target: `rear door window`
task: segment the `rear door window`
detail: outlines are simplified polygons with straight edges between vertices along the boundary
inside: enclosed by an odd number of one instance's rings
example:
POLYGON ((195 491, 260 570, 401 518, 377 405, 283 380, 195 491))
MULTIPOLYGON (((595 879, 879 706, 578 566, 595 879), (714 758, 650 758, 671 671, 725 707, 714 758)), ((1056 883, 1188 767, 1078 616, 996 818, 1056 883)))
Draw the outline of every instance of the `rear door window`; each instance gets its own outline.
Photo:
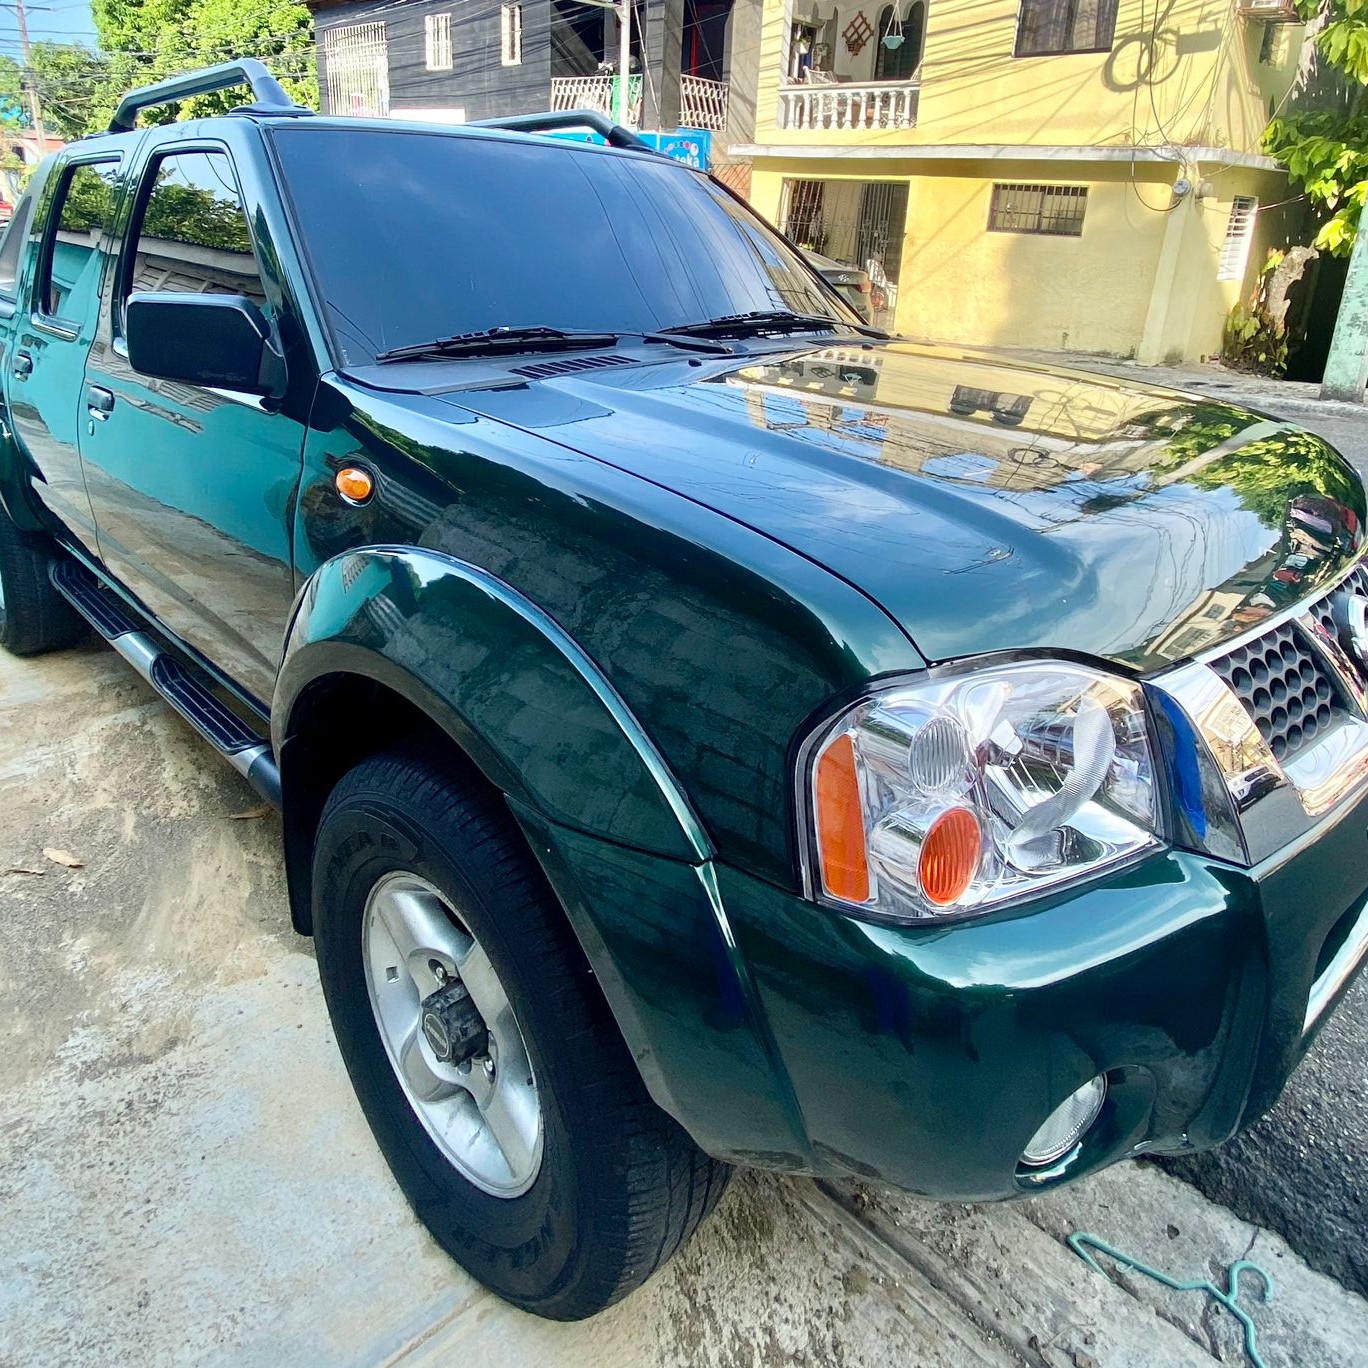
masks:
POLYGON ((67 169, 58 190, 45 243, 37 295, 39 310, 51 318, 78 324, 92 314, 98 294, 103 261, 102 244, 112 228, 119 195, 119 162, 112 160, 76 164, 67 169))

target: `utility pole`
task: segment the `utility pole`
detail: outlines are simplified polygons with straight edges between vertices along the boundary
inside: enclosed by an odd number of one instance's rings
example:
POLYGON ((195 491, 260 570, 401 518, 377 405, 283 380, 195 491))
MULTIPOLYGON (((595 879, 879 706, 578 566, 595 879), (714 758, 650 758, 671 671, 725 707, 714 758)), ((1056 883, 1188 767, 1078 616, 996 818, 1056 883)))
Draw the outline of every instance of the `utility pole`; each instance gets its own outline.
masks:
POLYGON ((24 66, 23 82, 27 95, 33 127, 38 140, 37 157, 40 161, 46 152, 46 138, 39 99, 31 63, 31 50, 27 27, 24 0, 15 0, 13 5, 16 15, 24 66))
POLYGON ((629 87, 630 77, 631 35, 633 8, 633 0, 618 0, 619 35, 618 88, 616 119, 618 124, 625 127, 629 125, 630 95, 629 87))
POLYGON ((1362 402, 1365 398, 1365 386, 1368 382, 1368 212, 1359 227, 1352 252, 1320 393, 1320 398, 1362 402))

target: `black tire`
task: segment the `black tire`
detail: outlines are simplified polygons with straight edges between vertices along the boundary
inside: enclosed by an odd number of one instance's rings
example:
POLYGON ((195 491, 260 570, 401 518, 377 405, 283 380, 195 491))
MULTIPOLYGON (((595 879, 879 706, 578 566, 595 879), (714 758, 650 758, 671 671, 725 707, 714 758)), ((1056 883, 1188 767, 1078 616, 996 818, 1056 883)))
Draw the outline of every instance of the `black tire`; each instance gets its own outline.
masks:
POLYGON ((19 530, 4 510, 0 508, 0 645, 17 656, 31 656, 68 647, 79 641, 88 630, 85 621, 54 588, 49 577, 49 568, 55 548, 46 538, 19 530))
POLYGON ((705 1156, 648 1095, 566 918, 506 809, 456 764, 440 763, 401 748, 366 760, 343 778, 326 803, 315 842, 313 914, 319 972, 339 1047, 376 1140, 415 1213, 445 1250, 491 1291, 524 1310, 556 1320, 578 1320, 602 1310, 638 1287, 680 1248, 716 1203, 730 1174, 727 1166, 705 1156), (513 1199, 490 1196, 465 1178, 437 1148, 407 1100, 383 1045, 368 994, 361 940, 367 895, 381 877, 399 870, 419 875, 449 899, 487 954, 514 1008, 535 1071, 543 1115, 542 1163, 530 1188, 513 1199))

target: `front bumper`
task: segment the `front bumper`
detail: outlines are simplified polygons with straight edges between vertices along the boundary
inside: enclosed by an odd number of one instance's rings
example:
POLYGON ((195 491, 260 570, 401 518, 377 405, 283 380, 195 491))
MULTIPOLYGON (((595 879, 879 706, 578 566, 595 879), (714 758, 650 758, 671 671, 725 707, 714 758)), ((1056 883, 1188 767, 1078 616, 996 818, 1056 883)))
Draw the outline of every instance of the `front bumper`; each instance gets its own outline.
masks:
POLYGON ((897 927, 851 919, 723 865, 697 868, 622 850, 520 814, 571 916, 652 1093, 706 1149, 719 1157, 796 1171, 865 1176, 936 1198, 972 1200, 1010 1196, 1078 1176, 1133 1153, 1178 1152, 1217 1145, 1271 1104, 1361 959, 1368 932, 1368 798, 1338 811, 1279 858, 1250 871, 1182 851, 1168 850, 1106 880, 1021 910, 952 925, 897 927), (1022 1169, 1017 1159, 1035 1131, 1067 1095, 1100 1072, 1110 1084, 1102 1115, 1074 1151, 1048 1171, 1022 1169))

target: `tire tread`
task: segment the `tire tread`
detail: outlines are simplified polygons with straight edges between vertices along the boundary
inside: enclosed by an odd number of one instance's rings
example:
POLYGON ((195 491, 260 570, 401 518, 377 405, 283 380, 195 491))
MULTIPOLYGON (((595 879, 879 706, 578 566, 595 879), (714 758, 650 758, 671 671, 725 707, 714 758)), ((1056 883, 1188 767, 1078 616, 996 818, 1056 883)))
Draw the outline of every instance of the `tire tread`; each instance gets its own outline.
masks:
POLYGON ((594 1225, 600 1237, 586 1255, 589 1263, 568 1293, 525 1308, 556 1319, 579 1319, 608 1307, 641 1285, 675 1255, 716 1205, 727 1185, 730 1167, 702 1153, 682 1128, 652 1101, 563 911, 507 809, 453 764, 434 765, 430 755, 403 745, 362 762, 340 781, 323 812, 323 825, 334 806, 366 794, 392 800, 401 796, 404 807, 423 814, 423 821, 485 885, 499 887, 501 901, 515 900, 536 932, 520 941, 519 954, 535 962, 533 972, 555 1001, 558 1017, 578 1023, 564 1038, 566 1049, 595 1058, 594 1077, 582 1089, 599 1121, 587 1138, 600 1172, 614 1173, 614 1180, 600 1185, 594 1225))

